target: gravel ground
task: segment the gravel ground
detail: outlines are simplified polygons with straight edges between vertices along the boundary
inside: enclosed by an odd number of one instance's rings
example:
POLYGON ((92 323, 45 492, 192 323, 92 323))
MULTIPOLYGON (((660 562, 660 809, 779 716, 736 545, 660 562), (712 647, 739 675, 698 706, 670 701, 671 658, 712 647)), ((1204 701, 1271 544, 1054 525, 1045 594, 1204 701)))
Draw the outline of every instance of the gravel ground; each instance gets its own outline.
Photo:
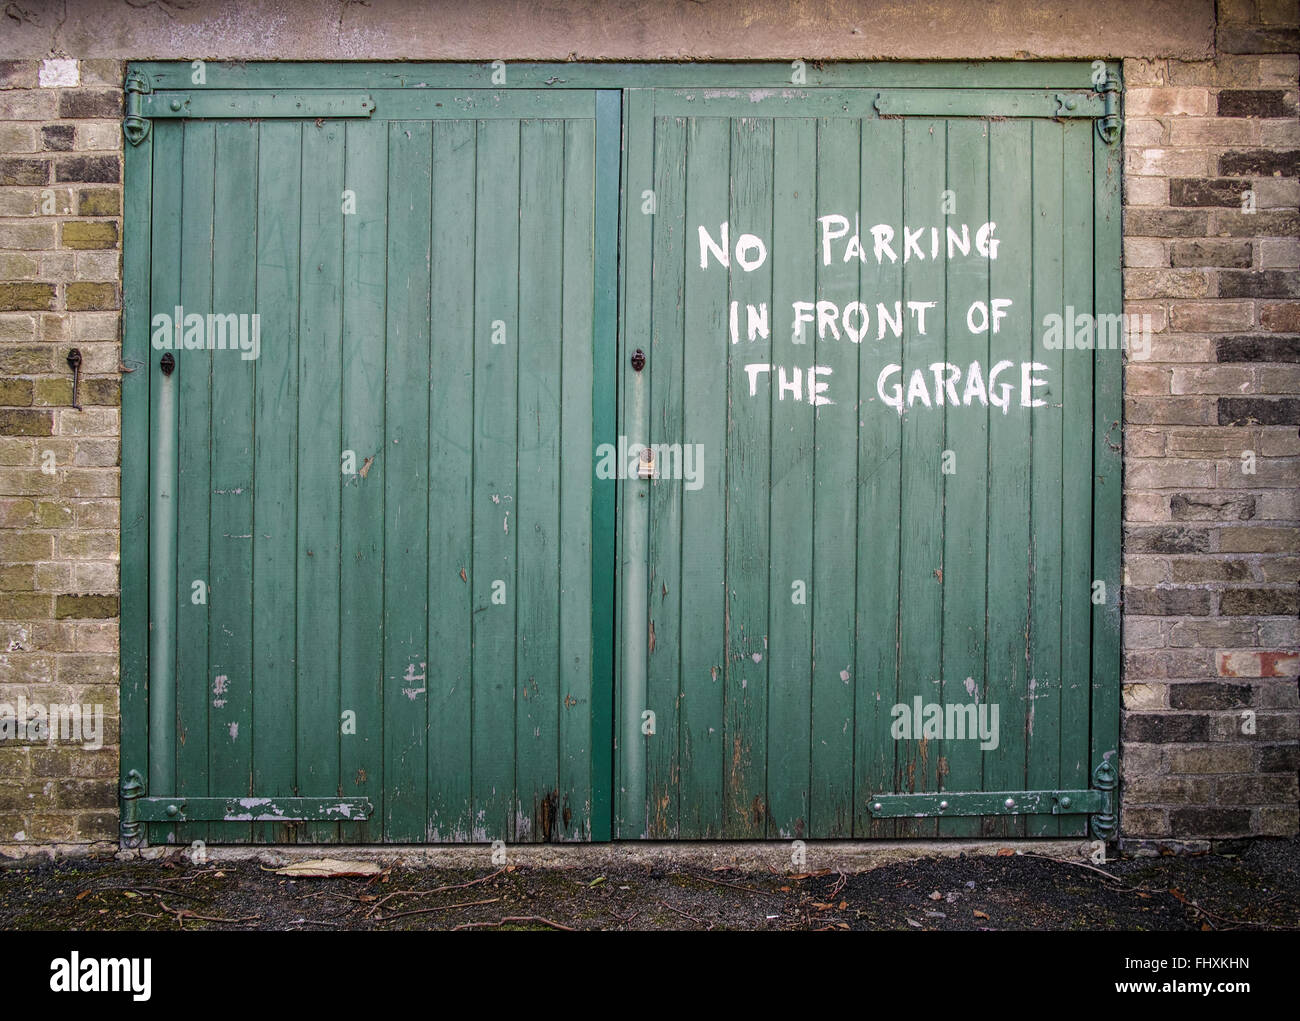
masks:
POLYGON ((856 873, 787 874, 659 863, 623 866, 454 869, 392 865, 368 877, 288 878, 253 860, 192 865, 178 857, 151 861, 66 860, 36 867, 0 869, 0 930, 352 929, 398 930, 469 928, 877 930, 1161 930, 1300 929, 1300 840, 1254 840, 1216 853, 1118 859, 1099 867, 1009 851, 997 856, 920 858, 856 873))

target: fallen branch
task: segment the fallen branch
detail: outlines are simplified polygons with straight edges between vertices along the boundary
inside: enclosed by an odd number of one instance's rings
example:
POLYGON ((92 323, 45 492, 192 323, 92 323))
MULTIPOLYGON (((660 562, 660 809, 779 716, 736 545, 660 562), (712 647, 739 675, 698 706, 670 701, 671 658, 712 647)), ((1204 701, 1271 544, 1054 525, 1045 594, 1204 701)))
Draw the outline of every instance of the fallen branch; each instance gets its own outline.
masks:
POLYGON ((712 930, 713 924, 697 917, 683 910, 678 909, 663 901, 658 901, 661 905, 671 911, 706 927, 708 931, 712 930))
POLYGON ((484 877, 466 883, 443 886, 426 890, 400 890, 391 892, 378 899, 370 908, 367 916, 371 915, 388 900, 400 896, 424 896, 454 890, 464 889, 484 883, 505 873, 507 869, 503 868, 484 877))
POLYGON ((1144 892, 1148 893, 1163 892, 1160 888, 1150 888, 1139 886, 1130 886, 1118 877, 1095 866, 1085 863, 1036 853, 1026 852, 1023 857, 1037 858, 1084 869, 1098 874, 1109 880, 1123 890, 1130 892, 1144 892))
POLYGON ((508 923, 535 923, 544 925, 561 931, 574 932, 579 931, 575 929, 541 916, 507 916, 495 922, 477 922, 463 923, 454 927, 451 931, 455 931, 478 928, 498 928, 508 923))
POLYGON ((154 893, 158 895, 166 894, 171 895, 173 894, 195 900, 202 900, 201 896, 177 889, 171 889, 153 886, 140 886, 138 887, 115 887, 105 888, 108 890, 115 890, 125 892, 134 892, 138 893, 146 891, 154 893))
POLYGON ((759 890, 720 880, 711 879, 689 872, 683 872, 682 875, 705 883, 727 887, 749 893, 753 894, 771 896, 782 896, 779 894, 759 890))
POLYGON ((397 918, 414 915, 433 913, 498 902, 502 898, 492 898, 473 902, 465 902, 456 904, 404 911, 382 916, 375 920, 379 922, 386 922, 397 918))
POLYGON ((226 924, 241 924, 248 921, 254 921, 260 919, 259 915, 248 916, 237 918, 226 918, 200 915, 188 909, 174 909, 160 901, 160 906, 175 916, 178 926, 183 929, 184 919, 198 920, 226 924))
POLYGON ((1252 927, 1277 930, 1285 930, 1291 927, 1265 922, 1254 922, 1220 916, 1199 905, 1196 901, 1183 897, 1175 897, 1182 903, 1213 922, 1218 922, 1226 924, 1231 928, 1244 927, 1252 927))

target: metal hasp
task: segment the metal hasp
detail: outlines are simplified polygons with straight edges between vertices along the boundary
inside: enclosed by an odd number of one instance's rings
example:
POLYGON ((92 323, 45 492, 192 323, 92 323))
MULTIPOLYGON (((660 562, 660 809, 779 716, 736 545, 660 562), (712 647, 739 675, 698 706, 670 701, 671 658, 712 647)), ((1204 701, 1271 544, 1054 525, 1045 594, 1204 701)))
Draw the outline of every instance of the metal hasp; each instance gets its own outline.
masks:
POLYGON ((222 119, 237 118, 277 119, 282 118, 369 118, 375 110, 375 101, 368 93, 333 90, 316 90, 290 93, 235 91, 188 92, 150 92, 141 98, 141 115, 148 118, 222 119))
POLYGON ((1103 112, 1102 100, 1096 93, 1086 90, 1053 91, 1017 89, 995 90, 959 90, 918 88, 883 90, 877 93, 871 104, 881 117, 921 116, 932 117, 1049 117, 1057 119, 1088 118, 1100 116, 1103 112))
POLYGON ((1107 806, 1103 793, 1096 790, 1063 790, 1055 791, 956 792, 917 794, 878 795, 870 800, 869 809, 874 819, 924 817, 1041 814, 1066 815, 1099 813, 1107 806))
POLYGON ((1114 144, 1120 137, 1119 97, 1121 89, 1119 78, 1112 72, 1108 71, 1106 77, 1097 87, 1097 91, 1101 96, 1104 106, 1104 113, 1097 121, 1097 129, 1102 140, 1108 144, 1114 144))
POLYGON ((78 397, 79 386, 82 361, 82 354, 78 348, 72 348, 68 353, 66 360, 73 374, 71 401, 71 406, 77 410, 82 410, 78 397))
POLYGON ((955 792, 879 795, 869 799, 868 808, 873 819, 1049 814, 1054 815, 1092 815, 1092 832, 1098 839, 1107 840, 1114 834, 1116 823, 1114 796, 1118 773, 1108 759, 1094 773, 1095 788, 1079 790, 976 792, 955 792))
POLYGON ((149 137, 152 120, 156 118, 219 119, 334 118, 369 118, 375 110, 375 101, 368 93, 336 90, 315 90, 295 93, 234 91, 176 92, 155 93, 151 84, 143 74, 133 71, 125 79, 123 130, 125 137, 134 147, 149 137))
POLYGON ((125 137, 133 146, 138 145, 148 136, 151 122, 143 113, 143 105, 144 97, 152 92, 152 86, 144 75, 138 72, 133 71, 126 76, 124 87, 124 105, 123 132, 125 137))
POLYGON ((255 798, 188 797, 174 798, 136 796, 132 803, 134 820, 138 822, 177 823, 200 821, 217 822, 354 822, 369 820, 374 810, 369 798, 347 799, 315 797, 255 798))
POLYGON ((139 847, 145 839, 144 823, 225 822, 267 822, 282 823, 305 822, 365 822, 373 815, 373 803, 367 798, 291 797, 277 798, 231 797, 148 797, 142 774, 133 768, 127 774, 119 789, 121 802, 120 837, 123 847, 139 847))

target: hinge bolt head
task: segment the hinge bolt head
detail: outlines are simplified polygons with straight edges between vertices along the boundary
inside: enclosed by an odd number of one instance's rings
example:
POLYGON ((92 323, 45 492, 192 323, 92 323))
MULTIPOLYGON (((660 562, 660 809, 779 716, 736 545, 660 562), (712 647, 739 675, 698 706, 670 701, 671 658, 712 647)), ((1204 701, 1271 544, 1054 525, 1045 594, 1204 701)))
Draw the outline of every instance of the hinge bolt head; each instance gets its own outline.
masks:
POLYGON ((1061 806, 1064 808, 1069 808, 1072 803, 1072 799, 1067 796, 1061 798, 1061 806))
POLYGON ((1011 809, 1015 807, 1015 802, 1013 798, 1009 798, 1004 802, 1005 808, 1011 809))
POLYGON ((166 812, 169 817, 175 817, 179 815, 180 811, 179 806, 172 804, 167 806, 166 812))
POLYGON ((182 107, 182 101, 178 98, 173 98, 170 102, 170 106, 171 110, 175 111, 179 111, 182 107))
POLYGON ((940 810, 947 810, 950 804, 945 800, 940 802, 938 806, 940 810))
POLYGON ((883 806, 881 802, 877 802, 873 804, 872 809, 875 812, 879 812, 883 810, 883 806))

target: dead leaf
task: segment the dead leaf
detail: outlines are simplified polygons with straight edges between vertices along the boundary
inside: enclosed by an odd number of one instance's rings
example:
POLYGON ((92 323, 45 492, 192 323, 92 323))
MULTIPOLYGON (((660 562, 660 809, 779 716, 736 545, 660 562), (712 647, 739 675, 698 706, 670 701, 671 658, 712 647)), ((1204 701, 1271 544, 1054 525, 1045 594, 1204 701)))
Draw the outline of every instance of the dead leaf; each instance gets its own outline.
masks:
POLYGON ((978 919, 989 920, 989 915, 976 909, 973 913, 973 917, 978 919))
POLYGON ((837 910, 845 910, 847 907, 847 901, 842 900, 837 906, 837 910))
POLYGON ((937 890, 928 895, 929 899, 933 901, 938 901, 943 899, 942 894, 937 890))
POLYGON ((79 892, 74 900, 79 901, 86 897, 91 891, 88 889, 83 891, 79 892))
POLYGON ((467 582, 467 577, 465 569, 462 567, 460 571, 460 577, 463 582, 467 582))
POLYGON ((824 911, 832 909, 835 906, 829 903, 817 902, 812 902, 812 907, 819 911, 824 911))
POLYGON ((368 456, 365 459, 361 468, 358 473, 362 479, 366 478, 371 467, 374 461, 374 456, 368 456))
POLYGON ((997 855, 998 857, 1007 856, 1015 856, 1015 851, 1010 848, 1003 848, 998 850, 997 855))
POLYGON ((276 874, 301 878, 311 878, 376 875, 383 871, 379 864, 365 861, 348 861, 327 858, 295 862, 281 868, 268 870, 276 874))

